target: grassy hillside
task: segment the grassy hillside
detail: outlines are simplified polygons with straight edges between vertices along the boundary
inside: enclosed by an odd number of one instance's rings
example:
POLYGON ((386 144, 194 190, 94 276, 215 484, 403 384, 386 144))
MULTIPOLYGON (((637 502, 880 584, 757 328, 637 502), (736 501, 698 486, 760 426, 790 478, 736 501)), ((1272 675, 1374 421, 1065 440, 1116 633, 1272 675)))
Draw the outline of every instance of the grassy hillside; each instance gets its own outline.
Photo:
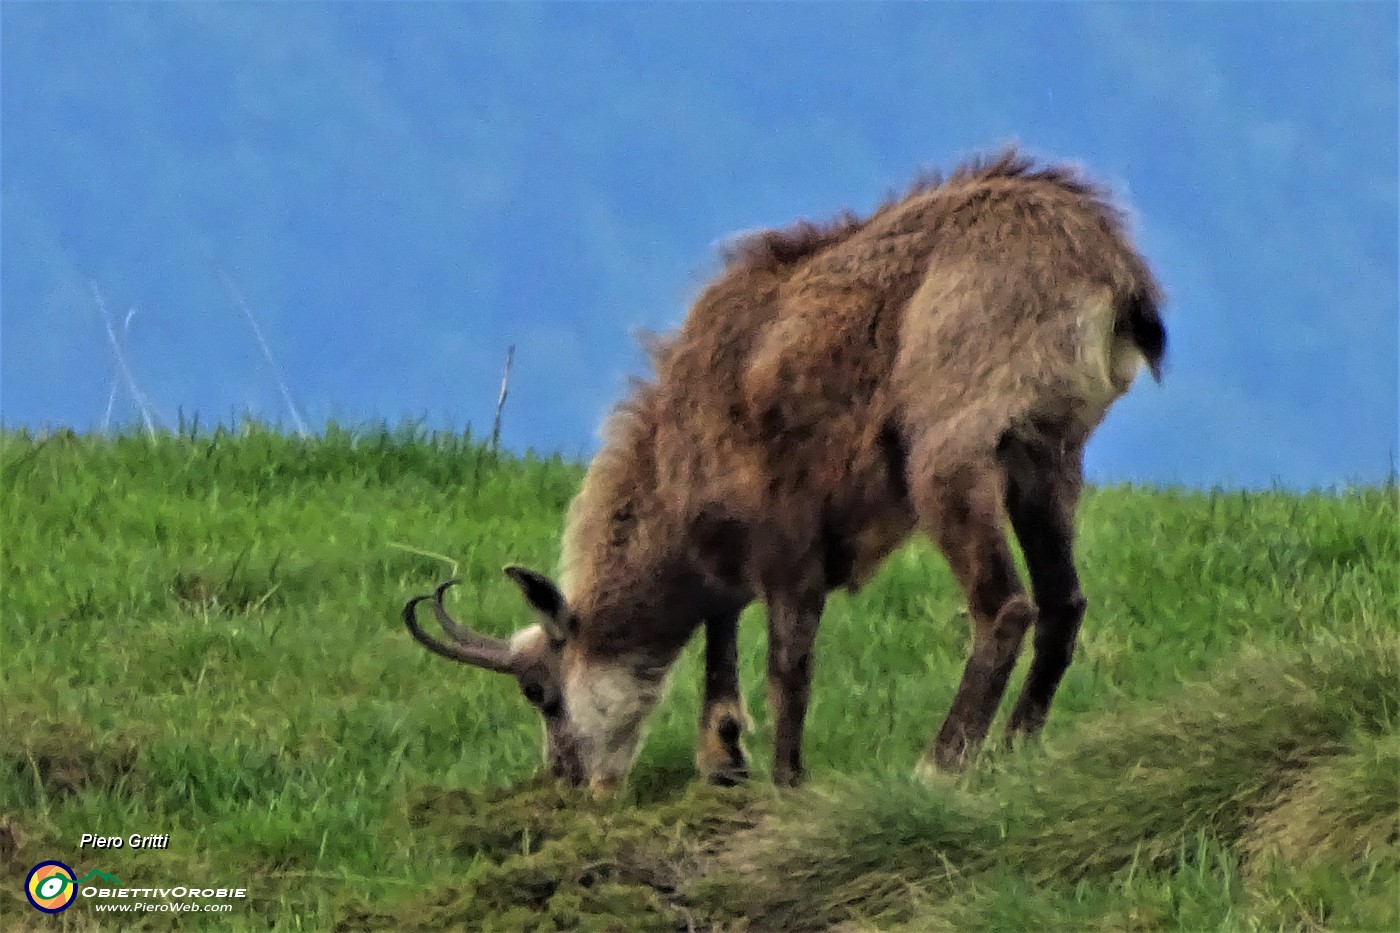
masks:
MULTIPOLYGON (((698 705, 698 644, 680 664, 623 802, 601 807, 535 781, 539 728, 512 681, 431 657, 401 629, 401 601, 453 573, 464 578, 453 608, 486 632, 505 633, 529 620, 519 595, 499 571, 507 560, 553 569, 561 516, 582 472, 558 459, 500 459, 461 439, 412 433, 342 433, 304 442, 255 428, 194 438, 0 437, 0 930, 55 926, 28 906, 20 889, 30 867, 45 858, 110 872, 131 888, 183 883, 248 889, 229 914, 180 917, 181 926, 246 929, 825 929, 837 924, 924 929, 1400 929, 1400 511, 1394 486, 1326 495, 1195 493, 1124 488, 1093 489, 1082 505, 1080 563, 1090 606, 1081 647, 1040 745, 987 757, 966 780, 927 787, 906 778, 949 704, 968 643, 961 597, 937 554, 920 541, 899 552, 861 594, 833 596, 821 634, 807 742, 811 787, 780 796, 765 784, 768 752, 760 613, 746 617, 741 653, 760 780, 729 792, 694 785, 691 759, 698 705), (168 849, 78 850, 80 834, 169 834, 168 849)), ((174 926, 169 912, 108 918, 82 898, 61 917, 71 929, 174 926)))

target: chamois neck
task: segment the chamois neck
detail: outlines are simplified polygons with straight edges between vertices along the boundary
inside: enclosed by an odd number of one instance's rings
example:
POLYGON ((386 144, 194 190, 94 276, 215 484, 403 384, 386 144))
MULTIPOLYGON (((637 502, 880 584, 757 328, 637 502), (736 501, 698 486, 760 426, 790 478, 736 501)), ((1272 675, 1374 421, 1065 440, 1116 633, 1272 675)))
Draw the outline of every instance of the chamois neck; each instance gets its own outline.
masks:
POLYGON ((678 555, 648 555, 651 560, 620 565, 621 572, 610 579, 598 579, 593 586, 568 596, 578 616, 577 642, 584 653, 595 658, 630 658, 642 666, 666 667, 673 661, 702 620, 714 595, 707 592, 703 582, 687 569, 678 555))
POLYGON ((666 432, 665 398, 656 384, 637 381, 632 395, 615 410, 603 429, 604 442, 569 509, 562 542, 562 589, 578 617, 580 648, 597 657, 649 656, 664 664, 674 658, 701 620, 714 611, 721 595, 713 591, 691 560, 684 510, 658 467, 657 438, 666 432))

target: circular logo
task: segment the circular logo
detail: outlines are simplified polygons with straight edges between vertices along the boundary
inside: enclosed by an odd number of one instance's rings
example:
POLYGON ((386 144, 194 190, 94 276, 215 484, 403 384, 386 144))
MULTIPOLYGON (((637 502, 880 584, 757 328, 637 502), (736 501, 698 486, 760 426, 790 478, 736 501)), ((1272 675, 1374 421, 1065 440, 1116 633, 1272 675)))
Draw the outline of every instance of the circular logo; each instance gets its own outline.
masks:
POLYGON ((32 868, 26 879, 25 892, 30 904, 37 910, 47 913, 58 913, 69 907, 76 898, 77 890, 74 873, 65 863, 51 860, 39 863, 32 868))

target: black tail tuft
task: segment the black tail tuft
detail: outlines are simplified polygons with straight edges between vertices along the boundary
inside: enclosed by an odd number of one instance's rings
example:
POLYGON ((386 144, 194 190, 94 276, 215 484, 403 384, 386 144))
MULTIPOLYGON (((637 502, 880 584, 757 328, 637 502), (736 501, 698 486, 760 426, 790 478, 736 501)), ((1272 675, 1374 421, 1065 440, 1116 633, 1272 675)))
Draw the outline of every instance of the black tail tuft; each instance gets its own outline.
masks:
POLYGON ((1120 311, 1116 329, 1119 334, 1126 335, 1143 354, 1154 380, 1161 382, 1163 363, 1166 355, 1167 341, 1166 331, 1158 311, 1156 297, 1148 292, 1140 290, 1132 293, 1120 311))

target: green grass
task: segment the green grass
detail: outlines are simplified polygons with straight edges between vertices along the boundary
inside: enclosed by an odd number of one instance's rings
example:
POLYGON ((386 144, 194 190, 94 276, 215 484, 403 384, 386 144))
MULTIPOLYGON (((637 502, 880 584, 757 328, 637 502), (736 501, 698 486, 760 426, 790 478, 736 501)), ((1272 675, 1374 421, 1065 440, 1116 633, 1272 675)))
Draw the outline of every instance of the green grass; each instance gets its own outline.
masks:
MULTIPOLYGON (((691 760, 700 678, 697 644, 686 651, 623 801, 601 806, 537 782, 539 727, 510 679, 452 665, 421 650, 398 623, 401 601, 456 572, 455 611, 482 629, 502 635, 530 619, 501 564, 554 567, 561 518, 582 468, 558 459, 498 457, 462 438, 413 431, 343 432, 305 442, 252 425, 191 437, 0 436, 0 931, 54 925, 26 906, 20 886, 30 866, 46 858, 109 871, 128 885, 211 884, 249 889, 230 915, 181 915, 178 925, 244 929, 824 929, 839 923, 914 929, 1400 929, 1400 512, 1395 485, 1312 495, 1097 488, 1082 503, 1079 557, 1090 606, 1083 637, 1041 744, 987 757, 965 780, 926 787, 907 776, 950 702, 969 642, 961 596, 937 554, 920 541, 897 553, 862 593, 832 597, 822 631, 806 744, 811 787, 782 795, 768 787, 761 612, 745 617, 741 654, 760 780, 729 792, 694 785, 691 760), (168 850, 79 851, 80 834, 170 833, 168 850)), ((176 926, 172 914, 127 915, 116 924, 81 900, 62 916, 72 929, 176 926)))

